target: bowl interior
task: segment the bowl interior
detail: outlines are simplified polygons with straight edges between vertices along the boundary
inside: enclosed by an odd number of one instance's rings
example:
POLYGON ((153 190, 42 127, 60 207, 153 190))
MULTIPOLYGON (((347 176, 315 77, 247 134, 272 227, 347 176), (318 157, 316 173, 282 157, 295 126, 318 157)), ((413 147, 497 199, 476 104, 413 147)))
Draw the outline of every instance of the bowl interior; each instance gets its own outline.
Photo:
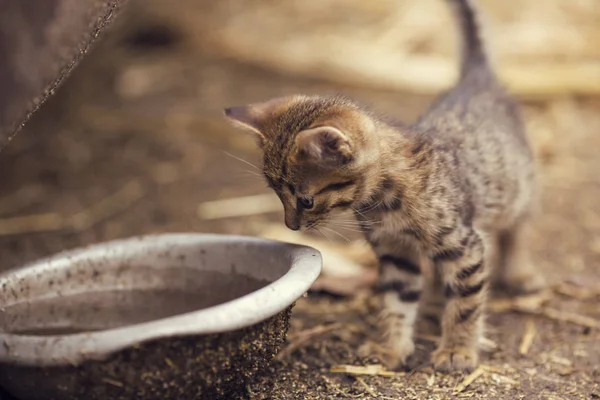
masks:
POLYGON ((192 236, 170 236, 166 237, 110 242, 38 262, 32 266, 0 277, 0 332, 41 336, 67 334, 103 330, 146 322, 212 307, 251 293, 282 277, 291 267, 291 257, 274 243, 230 240, 192 236))

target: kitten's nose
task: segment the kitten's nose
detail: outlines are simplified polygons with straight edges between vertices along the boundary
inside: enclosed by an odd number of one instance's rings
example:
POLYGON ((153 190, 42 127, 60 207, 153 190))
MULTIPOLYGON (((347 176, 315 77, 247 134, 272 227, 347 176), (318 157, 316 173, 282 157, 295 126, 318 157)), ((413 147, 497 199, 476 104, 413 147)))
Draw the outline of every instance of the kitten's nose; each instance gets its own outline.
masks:
POLYGON ((291 221, 287 219, 285 221, 286 226, 290 229, 296 231, 298 231, 300 227, 299 221, 296 219, 295 219, 291 221))
POLYGON ((299 230, 300 226, 300 219, 296 213, 292 210, 285 209, 285 223, 288 228, 295 231, 299 230))
POLYGON ((299 214, 295 208, 289 204, 289 202, 284 199, 282 201, 284 208, 284 215, 285 225, 290 229, 297 232, 300 228, 300 221, 301 219, 299 214))

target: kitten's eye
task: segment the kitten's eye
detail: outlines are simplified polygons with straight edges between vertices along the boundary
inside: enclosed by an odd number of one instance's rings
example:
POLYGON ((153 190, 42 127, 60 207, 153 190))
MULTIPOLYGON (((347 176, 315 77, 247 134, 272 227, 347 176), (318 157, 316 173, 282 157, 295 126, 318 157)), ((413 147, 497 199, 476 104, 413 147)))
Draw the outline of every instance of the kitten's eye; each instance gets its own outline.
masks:
POLYGON ((314 205, 314 200, 312 196, 304 196, 306 197, 301 197, 297 199, 298 204, 298 208, 307 209, 312 209, 314 205))

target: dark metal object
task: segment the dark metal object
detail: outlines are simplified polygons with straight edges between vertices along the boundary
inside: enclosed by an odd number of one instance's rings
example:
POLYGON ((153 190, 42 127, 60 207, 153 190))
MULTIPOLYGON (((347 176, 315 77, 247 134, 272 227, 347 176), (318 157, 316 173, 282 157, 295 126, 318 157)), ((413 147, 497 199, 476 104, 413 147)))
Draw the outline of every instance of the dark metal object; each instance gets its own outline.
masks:
POLYGON ((117 11, 127 0, 0 0, 0 151, 21 127, 58 87, 82 58, 98 36, 114 18, 117 11))
POLYGON ((141 399, 219 399, 240 398, 248 381, 266 367, 284 342, 293 303, 307 290, 321 271, 321 257, 317 251, 306 247, 252 238, 215 235, 186 235, 168 234, 105 243, 58 255, 0 276, 0 384, 13 395, 23 400, 141 399))

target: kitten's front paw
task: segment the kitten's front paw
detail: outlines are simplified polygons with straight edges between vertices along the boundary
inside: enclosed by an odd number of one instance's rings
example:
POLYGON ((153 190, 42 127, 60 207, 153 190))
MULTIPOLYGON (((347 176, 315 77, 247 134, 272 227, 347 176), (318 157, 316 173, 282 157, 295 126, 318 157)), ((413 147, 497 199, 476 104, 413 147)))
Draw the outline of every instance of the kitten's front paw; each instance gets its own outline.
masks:
POLYGON ((386 351, 382 358, 385 365, 388 369, 396 369, 407 366, 410 358, 415 350, 414 342, 408 338, 397 338, 394 340, 389 340, 387 343, 387 347, 388 351, 386 351))
POLYGON ((439 348, 432 353, 431 360, 436 370, 444 372, 472 372, 477 367, 479 360, 478 353, 473 349, 465 347, 460 347, 456 348, 439 348))
POLYGON ((368 358, 375 357, 388 369, 392 370, 404 367, 408 364, 410 357, 414 351, 414 344, 410 343, 406 343, 401 346, 382 346, 372 342, 364 342, 358 349, 357 354, 362 358, 368 358))

